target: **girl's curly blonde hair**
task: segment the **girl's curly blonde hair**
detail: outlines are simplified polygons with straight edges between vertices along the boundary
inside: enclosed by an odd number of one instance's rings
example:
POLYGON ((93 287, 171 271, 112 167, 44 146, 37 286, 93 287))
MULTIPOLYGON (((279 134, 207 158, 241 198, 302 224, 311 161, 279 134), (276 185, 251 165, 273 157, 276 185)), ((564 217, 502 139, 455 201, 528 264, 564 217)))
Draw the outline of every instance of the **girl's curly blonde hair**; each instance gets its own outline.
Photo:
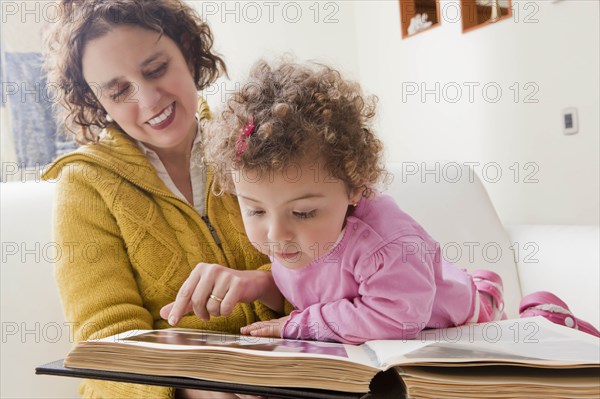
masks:
POLYGON ((301 65, 285 60, 272 67, 263 59, 254 65, 247 82, 229 98, 226 108, 208 125, 205 153, 205 159, 215 173, 216 183, 216 192, 233 191, 232 171, 244 169, 266 171, 282 170, 290 164, 307 160, 318 160, 332 176, 345 182, 349 192, 360 189, 365 197, 371 195, 371 188, 382 178, 385 171, 382 162, 383 144, 375 135, 370 125, 375 113, 376 96, 364 97, 358 84, 343 79, 338 71, 320 64, 301 65), (244 140, 242 132, 251 122, 255 125, 254 131, 244 140))
POLYGON ((73 134, 79 143, 84 144, 97 141, 100 133, 109 123, 106 119, 106 112, 97 99, 95 94, 84 79, 82 65, 82 59, 84 48, 89 41, 101 37, 118 26, 136 26, 166 35, 176 43, 190 66, 197 89, 201 90, 216 80, 221 73, 227 73, 224 61, 211 51, 213 44, 213 37, 209 27, 190 6, 179 0, 62 0, 59 5, 57 19, 45 33, 44 64, 48 79, 54 87, 59 87, 57 95, 60 99, 57 109, 69 132, 73 134))

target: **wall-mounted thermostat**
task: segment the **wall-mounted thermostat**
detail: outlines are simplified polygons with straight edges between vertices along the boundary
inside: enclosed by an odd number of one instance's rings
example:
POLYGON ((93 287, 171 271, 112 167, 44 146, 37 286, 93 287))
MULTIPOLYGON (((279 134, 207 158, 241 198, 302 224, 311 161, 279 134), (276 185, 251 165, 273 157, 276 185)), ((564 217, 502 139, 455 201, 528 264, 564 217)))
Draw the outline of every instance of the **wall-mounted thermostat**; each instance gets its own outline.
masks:
POLYGON ((563 109, 563 130, 564 134, 569 135, 576 134, 578 131, 578 118, 577 109, 573 107, 563 109))

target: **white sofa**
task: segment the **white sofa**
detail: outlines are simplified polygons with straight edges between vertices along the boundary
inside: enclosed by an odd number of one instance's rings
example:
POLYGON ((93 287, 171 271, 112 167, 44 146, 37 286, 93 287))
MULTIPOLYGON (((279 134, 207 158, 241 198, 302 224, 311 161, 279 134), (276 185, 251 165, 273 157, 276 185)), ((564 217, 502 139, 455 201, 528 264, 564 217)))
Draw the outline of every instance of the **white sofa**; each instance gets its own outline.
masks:
MULTIPOLYGON (((419 164, 389 164, 391 183, 387 189, 397 200, 401 207, 421 223, 440 244, 444 255, 466 269, 489 268, 502 275, 505 286, 506 311, 509 317, 517 317, 520 296, 538 290, 550 290, 564 299, 576 315, 598 326, 600 319, 599 231, 598 226, 503 226, 485 189, 475 174, 464 165, 450 179, 421 171, 447 167, 448 163, 419 164)), ((1 185, 1 229, 2 251, 1 282, 1 319, 2 325, 0 398, 76 398, 79 380, 63 377, 35 376, 34 366, 64 357, 71 345, 70 327, 63 317, 53 277, 52 261, 59 256, 68 256, 53 244, 51 233, 51 214, 54 184, 38 181, 5 183, 1 185)))

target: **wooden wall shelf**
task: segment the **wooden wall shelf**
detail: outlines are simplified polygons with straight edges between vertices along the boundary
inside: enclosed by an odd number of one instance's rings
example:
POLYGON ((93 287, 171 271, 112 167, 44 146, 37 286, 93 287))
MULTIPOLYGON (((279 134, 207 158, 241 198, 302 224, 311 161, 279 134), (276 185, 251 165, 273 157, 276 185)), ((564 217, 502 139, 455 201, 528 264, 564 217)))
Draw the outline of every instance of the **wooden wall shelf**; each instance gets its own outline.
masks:
MULTIPOLYGON (((401 31, 403 39, 410 37, 423 32, 440 25, 442 20, 439 0, 399 0, 400 8, 401 31), (432 23, 429 27, 419 30, 413 34, 409 34, 410 20, 418 14, 427 14, 428 20, 432 23)), ((512 17, 512 0, 460 0, 462 27, 463 33, 504 20, 508 19, 512 17)))
POLYGON ((461 0, 461 6, 462 28, 463 33, 507 19, 512 16, 512 0, 498 0, 499 9, 498 9, 497 18, 492 20, 492 16, 495 0, 461 0))
POLYGON ((402 38, 407 38, 423 32, 440 25, 440 7, 439 0, 399 0, 400 6, 401 29, 402 33, 402 38), (432 22, 431 26, 422 30, 420 30, 412 35, 409 35, 408 30, 411 20, 415 15, 427 13, 428 21, 432 22))

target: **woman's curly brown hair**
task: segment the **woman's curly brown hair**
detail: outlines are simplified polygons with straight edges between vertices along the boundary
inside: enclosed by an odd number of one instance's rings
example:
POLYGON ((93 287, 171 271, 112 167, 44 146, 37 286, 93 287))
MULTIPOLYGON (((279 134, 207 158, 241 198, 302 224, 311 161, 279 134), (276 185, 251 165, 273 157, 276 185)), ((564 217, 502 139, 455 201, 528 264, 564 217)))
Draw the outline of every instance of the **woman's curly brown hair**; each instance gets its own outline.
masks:
POLYGON ((372 187, 384 176, 382 160, 383 143, 376 137, 371 127, 371 120, 375 114, 376 96, 364 97, 358 84, 343 79, 338 71, 320 64, 301 65, 284 60, 274 67, 262 60, 253 66, 248 81, 228 99, 227 106, 209 125, 205 151, 205 159, 215 174, 217 185, 216 192, 233 191, 232 170, 249 170, 270 171, 281 170, 295 162, 301 162, 307 159, 318 160, 332 176, 345 182, 348 190, 362 189, 363 196, 370 196, 372 187), (253 120, 255 131, 246 139, 244 152, 238 149, 241 132, 253 120))
POLYGON ((166 35, 176 43, 192 70, 197 89, 201 90, 216 80, 221 73, 227 73, 224 61, 211 51, 213 44, 213 37, 209 27, 192 8, 179 0, 62 0, 56 20, 45 34, 45 61, 44 66, 50 83, 58 88, 61 107, 57 108, 68 130, 75 135, 76 140, 83 144, 97 141, 100 131, 107 126, 106 112, 83 77, 82 58, 85 46, 89 41, 101 37, 117 26, 136 26, 166 35))

